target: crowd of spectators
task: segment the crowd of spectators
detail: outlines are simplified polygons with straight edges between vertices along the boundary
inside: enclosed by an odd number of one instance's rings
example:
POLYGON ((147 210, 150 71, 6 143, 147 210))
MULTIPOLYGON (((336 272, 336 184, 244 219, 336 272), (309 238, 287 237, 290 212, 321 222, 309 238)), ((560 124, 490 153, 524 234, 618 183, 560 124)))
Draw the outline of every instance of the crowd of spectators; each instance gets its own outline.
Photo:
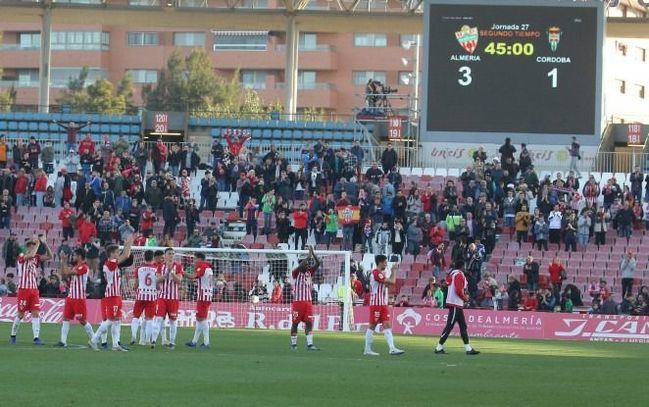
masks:
MULTIPOLYGON (((237 212, 246 226, 246 233, 256 240, 259 234, 276 236, 278 243, 292 243, 292 248, 303 249, 311 237, 318 245, 375 254, 408 255, 428 264, 435 278, 418 303, 441 307, 445 270, 460 259, 466 264, 470 305, 512 309, 569 310, 581 301, 579 290, 573 285, 562 286, 570 272, 557 257, 546 269, 537 266, 525 271, 528 280, 523 288, 515 275, 506 282, 498 282, 482 267, 493 251, 499 234, 511 234, 519 244, 530 241, 541 251, 578 251, 590 244, 606 245, 605 233, 612 227, 620 237, 629 239, 634 230, 649 228, 649 183, 638 167, 630 176, 630 187, 620 187, 614 177, 602 188, 591 175, 586 181, 575 170, 580 154, 576 140, 568 147, 572 169, 539 179, 526 144, 521 145, 520 153, 508 138, 499 150, 500 156, 489 158, 481 147, 457 180, 447 179, 441 191, 416 182, 405 184, 399 171, 397 151, 389 143, 377 162, 369 162, 357 141, 349 148, 333 148, 322 140, 304 149, 300 165, 293 166, 274 146, 264 152, 243 148, 247 138, 228 137, 226 145, 216 139, 204 164, 192 145, 136 142, 132 146, 122 138, 112 144, 106 136, 96 144, 88 134, 77 144, 70 144, 53 186, 47 186, 47 175, 54 171, 54 153, 50 142, 43 147, 34 139, 15 142, 11 147, 0 137, 0 227, 8 227, 13 208, 26 205, 58 207, 66 244, 86 246, 94 276, 99 264, 99 247, 136 235, 136 244, 185 245, 192 247, 221 247, 223 226, 219 221, 204 226, 200 215, 203 210, 216 211, 219 192, 237 192, 237 212), (358 223, 341 223, 336 208, 349 205, 359 207, 358 223), (199 167, 207 169, 196 192, 190 187, 199 167), (177 233, 181 211, 185 212, 186 233, 177 233), (164 223, 163 235, 155 236, 153 224, 164 223), (3 162, 2 150, 13 154, 3 162)), ((230 299, 253 295, 270 300, 281 296, 252 293, 258 286, 225 290, 230 299)), ((626 267, 624 302, 632 297, 635 269, 626 267)), ((632 307, 615 304, 620 309, 642 310, 643 292, 634 295, 632 307)), ((361 270, 356 276, 363 290, 367 289, 361 270)), ((285 290, 285 280, 273 280, 269 282, 285 290)), ((396 298, 395 303, 409 302, 410 298, 396 298)), ((11 246, 4 258, 11 257, 11 246)))

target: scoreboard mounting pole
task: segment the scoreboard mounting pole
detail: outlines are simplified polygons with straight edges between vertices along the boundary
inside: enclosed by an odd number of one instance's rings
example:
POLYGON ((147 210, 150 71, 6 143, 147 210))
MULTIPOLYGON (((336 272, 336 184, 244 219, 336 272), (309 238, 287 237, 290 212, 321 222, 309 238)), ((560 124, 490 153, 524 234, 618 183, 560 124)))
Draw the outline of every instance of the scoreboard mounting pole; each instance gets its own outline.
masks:
POLYGON ((424 14, 424 64, 421 133, 423 142, 501 143, 504 137, 509 137, 516 143, 568 145, 571 137, 575 135, 583 146, 599 145, 602 126, 602 52, 604 32, 604 5, 602 1, 542 0, 426 0, 424 14))

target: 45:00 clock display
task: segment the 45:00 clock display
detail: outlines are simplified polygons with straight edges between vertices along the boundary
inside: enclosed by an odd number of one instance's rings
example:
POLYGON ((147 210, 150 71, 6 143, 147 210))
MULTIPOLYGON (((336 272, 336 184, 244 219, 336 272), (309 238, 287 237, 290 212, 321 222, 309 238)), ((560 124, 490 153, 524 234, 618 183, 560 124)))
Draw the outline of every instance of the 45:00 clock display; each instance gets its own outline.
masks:
POLYGON ((526 56, 532 56, 534 53, 534 43, 525 43, 517 42, 509 44, 502 42, 491 42, 485 47, 484 52, 493 55, 503 55, 526 56))

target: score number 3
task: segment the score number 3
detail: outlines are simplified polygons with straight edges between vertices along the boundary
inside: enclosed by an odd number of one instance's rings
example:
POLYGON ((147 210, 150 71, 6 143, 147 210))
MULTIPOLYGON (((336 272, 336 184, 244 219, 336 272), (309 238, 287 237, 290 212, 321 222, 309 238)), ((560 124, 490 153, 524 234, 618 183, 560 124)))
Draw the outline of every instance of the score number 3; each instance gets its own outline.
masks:
POLYGON ((458 83, 462 86, 467 86, 471 84, 473 79, 471 75, 472 71, 470 67, 466 66, 463 66, 459 68, 459 72, 462 76, 458 79, 458 83))

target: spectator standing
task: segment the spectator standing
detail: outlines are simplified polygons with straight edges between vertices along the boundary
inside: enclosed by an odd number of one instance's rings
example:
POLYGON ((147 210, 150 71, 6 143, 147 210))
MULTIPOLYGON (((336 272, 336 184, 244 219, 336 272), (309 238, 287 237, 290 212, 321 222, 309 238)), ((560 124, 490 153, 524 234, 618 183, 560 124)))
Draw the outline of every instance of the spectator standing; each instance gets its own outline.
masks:
POLYGON ((381 158, 381 162, 383 173, 388 173, 392 168, 396 166, 397 162, 397 154, 392 145, 392 143, 388 143, 386 148, 383 152, 381 158))
POLYGON ((526 262, 523 267, 523 272, 526 277, 527 281, 527 289, 530 291, 535 291, 538 289, 539 273, 539 264, 535 260, 532 255, 529 255, 526 260, 526 262))
POLYGON ((505 143, 499 148, 499 153, 501 154, 500 161, 501 163, 505 163, 509 160, 514 161, 514 153, 516 152, 516 148, 511 144, 511 140, 509 137, 505 139, 505 143))
POLYGON ((163 235, 169 236, 173 238, 177 226, 180 221, 177 206, 177 196, 167 195, 164 199, 162 207, 163 213, 164 224, 163 235))
POLYGON ((35 171, 36 176, 34 186, 34 191, 36 198, 36 207, 40 208, 44 207, 44 199, 45 193, 47 189, 47 176, 44 171, 39 169, 35 171))
POLYGON ((44 170, 48 175, 54 173, 54 152, 52 142, 48 140, 45 144, 45 147, 42 149, 41 156, 42 161, 44 170))
POLYGON ((520 207, 520 211, 516 213, 515 220, 515 224, 517 239, 519 246, 522 244, 522 241, 527 241, 527 236, 529 231, 531 216, 526 205, 524 204, 520 207))
POLYGON ((572 136, 572 141, 568 149, 570 157, 570 170, 575 172, 578 178, 581 178, 581 174, 578 168, 578 160, 581 160, 580 145, 576 138, 577 137, 572 136))
POLYGON ((393 225, 392 234, 392 241, 391 239, 392 247, 392 253, 395 254, 402 255, 406 236, 403 225, 400 218, 396 218, 393 225))
POLYGON ((39 167, 39 160, 41 152, 41 148, 35 137, 31 136, 29 140, 26 151, 28 155, 28 160, 30 165, 33 170, 39 167))
POLYGON ((303 202, 297 210, 293 212, 294 243, 296 251, 300 246, 300 250, 304 250, 308 237, 308 215, 306 211, 306 206, 303 202), (299 247, 300 242, 301 240, 301 244, 299 247))
POLYGON ((625 254, 622 255, 620 262, 620 272, 622 279, 622 297, 624 298, 632 294, 632 289, 636 271, 636 259, 632 251, 628 250, 625 254))
POLYGON ((564 235, 565 251, 569 251, 576 252, 577 242, 577 228, 578 228, 576 216, 574 212, 570 212, 567 220, 565 224, 564 235))
POLYGON ((588 243, 592 222, 591 217, 592 213, 588 210, 580 214, 577 223, 577 231, 578 241, 581 248, 585 251, 588 243))
POLYGON ((256 197, 251 197, 245 206, 244 211, 246 215, 246 235, 252 235, 255 241, 257 237, 258 227, 257 219, 259 211, 259 206, 256 201, 256 197))
POLYGON ((271 230, 272 216, 275 210, 277 200, 274 189, 270 189, 262 198, 262 210, 264 221, 263 230, 263 234, 268 235, 270 234, 271 230))
POLYGON ((6 168, 7 163, 8 159, 8 147, 6 143, 6 140, 4 135, 0 135, 0 169, 2 169, 6 168))
POLYGON ((566 271, 559 258, 555 256, 549 265, 548 270, 550 277, 550 281, 556 294, 561 292, 562 283, 566 278, 566 271))
POLYGON ((629 179, 631 186, 631 191, 636 201, 640 202, 642 198, 642 186, 644 179, 644 175, 641 171, 639 166, 636 166, 634 172, 630 174, 629 179))
POLYGON ((74 212, 70 207, 70 203, 66 201, 63 207, 59 213, 58 218, 61 222, 63 231, 63 239, 73 238, 74 232, 72 225, 74 212))
POLYGON ((416 258, 420 251, 420 249, 423 239, 423 232, 421 227, 419 223, 416 218, 412 218, 406 233, 406 237, 408 248, 407 252, 411 254, 416 258))
POLYGON ((534 236, 539 250, 548 251, 549 224, 541 213, 536 219, 533 230, 534 236))
POLYGON ((194 199, 190 199, 187 206, 185 208, 185 220, 187 227, 187 232, 188 236, 191 236, 196 228, 196 226, 200 220, 200 214, 196 206, 194 199))
POLYGON ((549 229, 549 237, 550 243, 557 244, 558 249, 560 250, 561 244, 561 237, 562 221, 563 215, 559 208, 559 205, 555 205, 553 210, 550 213, 548 217, 549 229))
POLYGON ((66 131, 67 135, 67 139, 66 148, 67 150, 76 148, 77 136, 78 132, 84 128, 90 125, 90 122, 78 124, 75 122, 69 122, 67 125, 59 122, 57 120, 53 120, 53 122, 66 131))
POLYGON ((615 216, 617 223, 618 236, 627 238, 627 244, 628 244, 632 231, 633 216, 633 212, 628 201, 625 201, 622 208, 618 210, 615 216))
POLYGON ((10 229, 11 205, 9 199, 11 198, 7 195, 2 195, 0 198, 0 229, 10 229))
POLYGON ((324 216, 325 228, 325 233, 326 239, 325 239, 327 250, 329 250, 330 246, 335 240, 337 235, 338 229, 338 217, 336 213, 334 208, 329 208, 328 213, 324 216))

